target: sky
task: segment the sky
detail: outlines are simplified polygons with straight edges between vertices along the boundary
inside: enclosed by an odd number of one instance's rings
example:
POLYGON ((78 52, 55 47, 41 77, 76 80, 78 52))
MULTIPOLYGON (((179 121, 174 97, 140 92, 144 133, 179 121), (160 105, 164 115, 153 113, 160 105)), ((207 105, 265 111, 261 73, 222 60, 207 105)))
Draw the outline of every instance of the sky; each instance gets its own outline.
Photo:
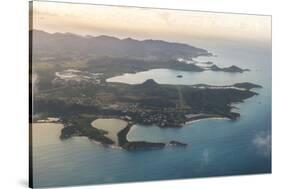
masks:
POLYGON ((129 37, 139 39, 158 39, 179 42, 188 42, 193 40, 226 41, 237 41, 245 43, 254 43, 260 45, 271 46, 271 16, 254 15, 232 14, 192 11, 185 11, 161 9, 112 6, 81 4, 61 3, 38 1, 33 3, 33 29, 37 29, 52 33, 59 32, 67 32, 82 35, 90 35, 94 36, 103 35, 109 35, 121 38, 125 38, 129 37))

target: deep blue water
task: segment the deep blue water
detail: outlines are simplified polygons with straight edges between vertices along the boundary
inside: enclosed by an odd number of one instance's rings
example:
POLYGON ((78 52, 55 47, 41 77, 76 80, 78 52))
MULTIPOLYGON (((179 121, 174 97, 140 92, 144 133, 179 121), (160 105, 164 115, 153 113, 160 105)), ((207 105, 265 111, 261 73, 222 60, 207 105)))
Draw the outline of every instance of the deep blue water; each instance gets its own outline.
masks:
POLYGON ((187 84, 205 83, 216 85, 232 84, 238 82, 247 81, 262 85, 262 89, 255 90, 260 94, 240 104, 236 104, 237 110, 242 115, 238 121, 208 119, 192 123, 179 129, 161 129, 157 127, 148 127, 137 125, 131 130, 128 137, 131 140, 168 141, 173 139, 188 143, 189 147, 185 149, 177 148, 167 148, 163 150, 130 152, 118 149, 106 148, 83 137, 76 137, 61 142, 58 138, 61 126, 56 125, 48 126, 52 129, 36 125, 39 130, 43 129, 34 141, 34 187, 69 185, 92 184, 167 179, 171 179, 229 175, 263 173, 271 172, 271 50, 235 49, 235 53, 229 50, 208 49, 219 57, 203 57, 198 60, 212 60, 220 66, 228 66, 234 64, 244 68, 248 68, 252 70, 241 74, 210 72, 194 73, 169 70, 151 70, 147 72, 123 76, 132 83, 138 83, 149 78, 154 78, 158 83, 187 84), (178 73, 183 74, 183 78, 176 78, 178 73), (40 140, 44 134, 46 140, 40 140))

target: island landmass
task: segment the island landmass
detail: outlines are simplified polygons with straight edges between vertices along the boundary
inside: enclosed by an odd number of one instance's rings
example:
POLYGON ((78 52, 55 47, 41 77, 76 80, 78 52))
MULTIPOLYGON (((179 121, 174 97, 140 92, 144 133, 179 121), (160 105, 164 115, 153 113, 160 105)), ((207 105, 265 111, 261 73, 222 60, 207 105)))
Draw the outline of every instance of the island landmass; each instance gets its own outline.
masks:
MULTIPOLYGON (((128 151, 146 149, 161 149, 165 147, 185 147, 189 145, 175 140, 165 142, 129 141, 127 135, 133 125, 138 124, 145 126, 157 126, 163 128, 179 128, 189 122, 209 118, 221 118, 235 120, 239 118, 240 114, 233 111, 235 103, 239 103, 258 94, 251 90, 262 86, 247 82, 224 86, 213 86, 204 84, 190 85, 177 85, 159 84, 151 78, 140 84, 110 83, 106 79, 123 74, 162 68, 193 72, 202 72, 207 70, 240 73, 250 70, 233 66, 220 68, 211 62, 207 62, 208 67, 203 67, 192 62, 193 58, 200 56, 213 56, 209 51, 184 44, 167 42, 156 40, 146 40, 140 41, 132 39, 122 39, 106 36, 93 37, 89 36, 85 37, 67 33, 59 33, 51 34, 46 32, 33 30, 34 37, 41 43, 35 44, 35 56, 30 78, 30 84, 34 93, 33 104, 33 123, 48 117, 58 117, 64 126, 59 137, 63 140, 76 136, 85 136, 105 146, 118 146, 128 151), (108 132, 91 126, 92 121, 102 118, 117 118, 125 121, 129 124, 117 134, 118 144, 107 136, 108 132), (177 60, 181 57, 190 62, 177 60)), ((181 78, 182 74, 176 77, 181 78)))

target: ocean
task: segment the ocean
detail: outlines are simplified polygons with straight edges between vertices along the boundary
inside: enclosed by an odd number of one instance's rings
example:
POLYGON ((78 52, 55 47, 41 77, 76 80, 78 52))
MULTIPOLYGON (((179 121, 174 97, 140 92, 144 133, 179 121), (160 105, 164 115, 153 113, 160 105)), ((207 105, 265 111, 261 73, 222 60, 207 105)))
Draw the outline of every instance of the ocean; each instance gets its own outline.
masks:
POLYGON ((212 61, 216 64, 224 67, 232 65, 250 69, 250 72, 238 73, 232 73, 208 71, 197 73, 163 69, 158 69, 132 74, 124 74, 107 80, 111 82, 122 82, 132 84, 141 83, 148 79, 153 79, 160 84, 181 84, 186 85, 203 83, 213 85, 229 85, 240 82, 251 82, 260 85, 264 88, 254 90, 260 94, 238 104, 234 104, 241 116, 238 120, 234 121, 223 119, 207 119, 187 124, 181 128, 168 128, 162 129, 158 127, 135 125, 128 135, 129 140, 167 141, 176 140, 190 144, 187 148, 166 148, 162 150, 149 150, 130 152, 116 148, 106 148, 84 137, 74 137, 70 139, 61 141, 59 137, 62 125, 55 123, 37 123, 33 125, 33 175, 34 187, 95 184, 140 181, 218 176, 266 173, 271 173, 271 49, 249 48, 245 47, 235 48, 222 46, 217 48, 207 49, 218 57, 197 57, 197 61, 212 61), (184 76, 181 78, 175 77, 180 74, 184 76))

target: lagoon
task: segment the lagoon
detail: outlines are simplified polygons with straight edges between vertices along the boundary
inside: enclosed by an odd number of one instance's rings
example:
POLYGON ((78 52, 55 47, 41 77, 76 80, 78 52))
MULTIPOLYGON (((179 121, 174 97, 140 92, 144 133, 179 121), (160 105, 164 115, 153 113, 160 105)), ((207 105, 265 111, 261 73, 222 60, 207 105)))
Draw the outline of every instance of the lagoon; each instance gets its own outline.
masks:
POLYGON ((243 68, 249 68, 251 72, 237 73, 211 72, 185 72, 172 70, 160 69, 121 76, 117 79, 109 78, 109 82, 141 83, 147 79, 155 79, 158 83, 177 84, 186 84, 186 85, 203 83, 213 85, 229 85, 239 82, 250 82, 264 86, 263 88, 254 90, 260 94, 241 103, 235 105, 241 116, 237 121, 225 120, 206 119, 186 125, 181 128, 161 128, 154 126, 145 126, 137 124, 132 128, 128 135, 128 140, 142 140, 164 142, 176 139, 176 140, 190 144, 186 149, 176 148, 166 148, 162 150, 133 152, 129 152, 118 149, 106 148, 83 137, 75 137, 61 141, 59 137, 62 125, 57 123, 47 123, 43 125, 33 124, 34 132, 39 134, 33 136, 34 186, 39 187, 87 184, 96 184, 105 183, 187 178, 243 174, 264 173, 271 173, 271 139, 271 113, 271 51, 267 50, 261 53, 252 49, 238 48, 235 52, 222 50, 224 49, 208 49, 219 57, 203 57, 205 61, 211 58, 214 63, 223 66, 236 65, 243 68), (180 74, 184 77, 176 78, 180 74))
POLYGON ((118 139, 117 134, 123 129, 127 126, 127 122, 119 119, 111 118, 113 119, 99 119, 95 120, 91 123, 92 127, 103 130, 108 132, 109 133, 104 136, 106 136, 115 142, 115 144, 118 144, 118 139))

